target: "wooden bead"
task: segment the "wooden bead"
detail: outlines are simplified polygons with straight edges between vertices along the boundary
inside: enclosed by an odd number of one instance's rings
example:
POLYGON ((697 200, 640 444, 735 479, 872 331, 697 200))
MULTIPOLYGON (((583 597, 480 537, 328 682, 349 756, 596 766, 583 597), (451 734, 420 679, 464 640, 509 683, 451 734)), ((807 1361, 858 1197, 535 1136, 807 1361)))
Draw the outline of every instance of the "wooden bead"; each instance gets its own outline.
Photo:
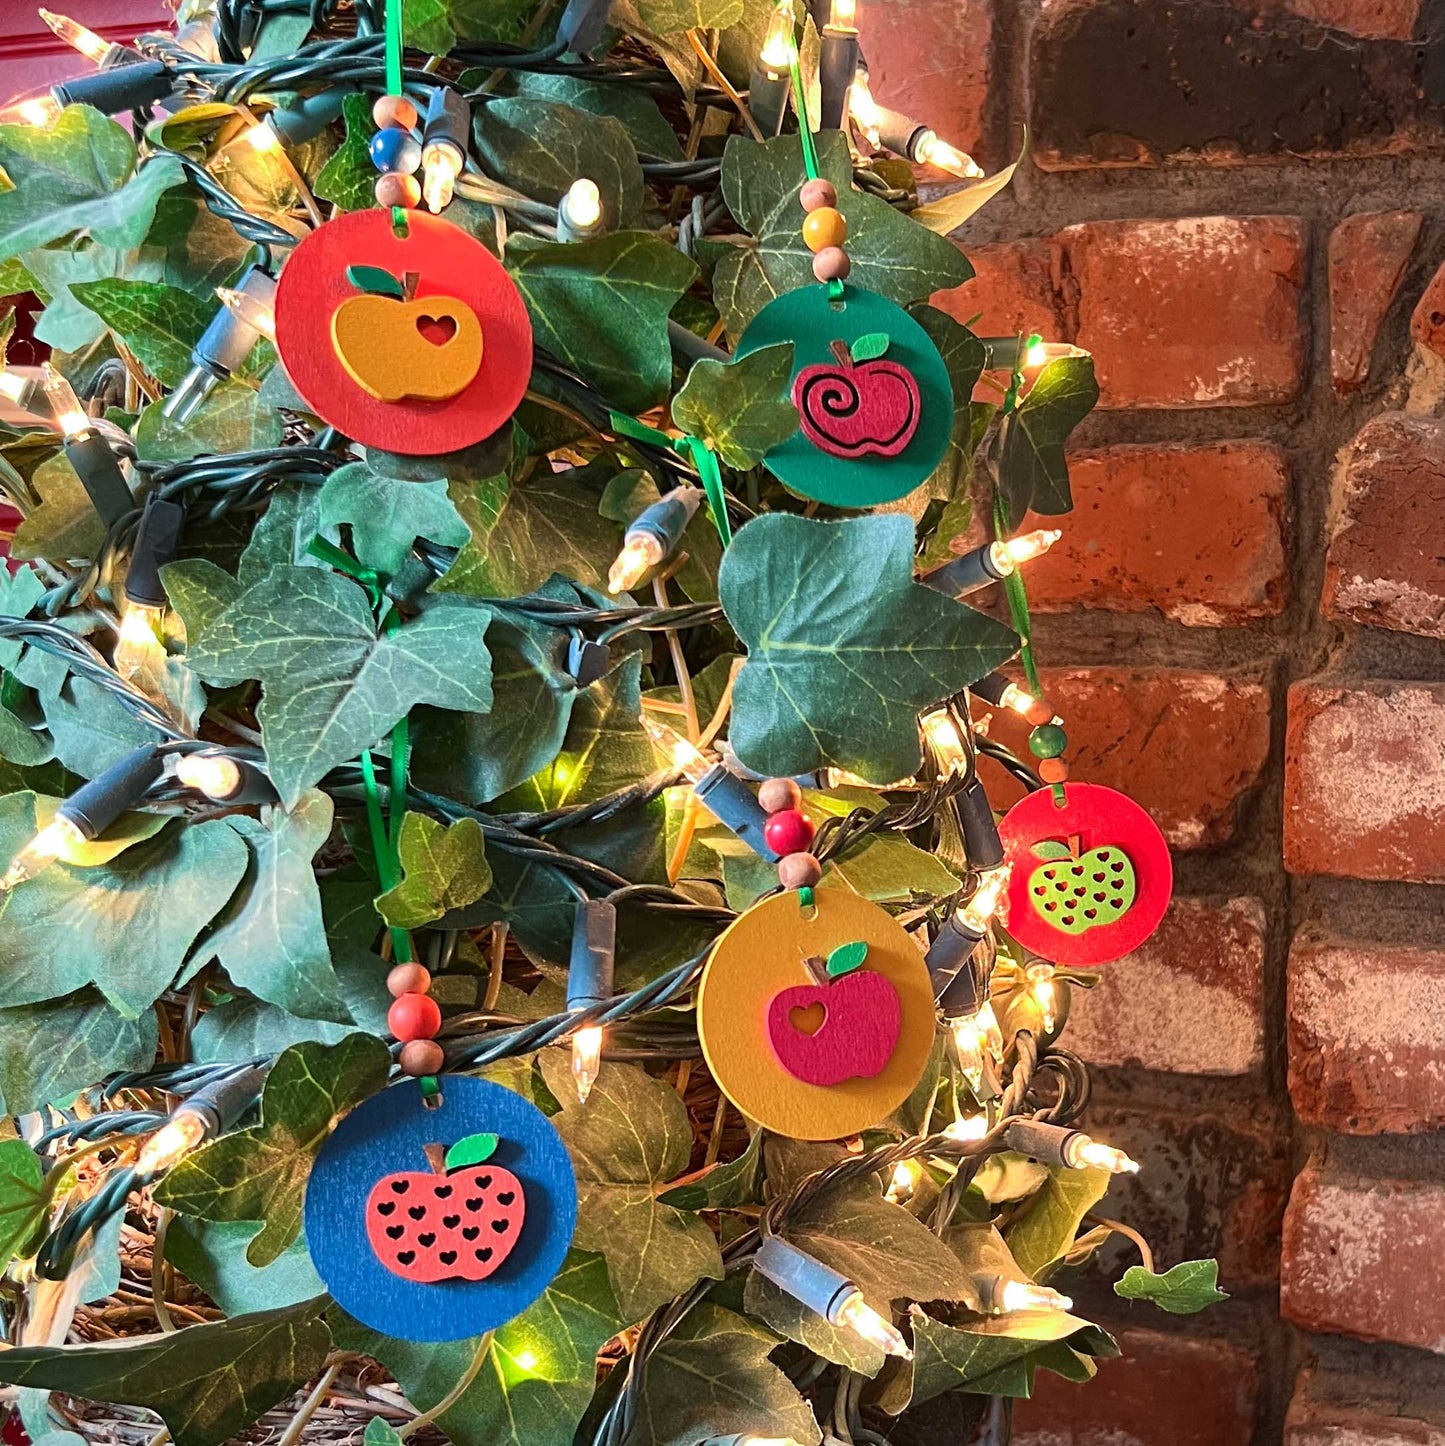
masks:
POLYGON ((815 255, 812 266, 816 279, 822 282, 830 282, 834 280, 846 280, 851 270, 851 261, 846 252, 840 247, 826 247, 815 255))
POLYGON ((792 808, 773 813, 768 819, 764 829, 765 840, 774 853, 783 856, 805 851, 812 842, 815 832, 815 827, 810 819, 798 809, 792 808))
POLYGON ((778 864, 778 878, 783 887, 787 889, 811 888, 817 885, 822 876, 822 867, 816 856, 806 852, 794 852, 783 857, 778 864))
POLYGON ((395 999, 388 1012, 388 1028, 394 1037, 404 1043, 432 1038, 440 1029, 441 1013, 438 1005, 429 995, 418 993, 407 993, 395 999))
POLYGON ((758 801, 767 813, 772 814, 782 810, 798 808, 802 800, 802 790, 792 778, 772 778, 763 782, 758 791, 758 801))
POLYGON ((414 128, 418 122, 418 111, 411 101, 402 96, 382 95, 373 103, 372 118, 378 129, 397 127, 408 129, 414 128))
POLYGON ((841 212, 832 207, 823 207, 809 213, 804 219, 802 233, 805 244, 815 253, 829 247, 841 247, 847 236, 847 224, 841 212))
POLYGON ((383 207, 399 206, 408 209, 413 209, 419 204, 421 197, 421 187, 415 176, 398 173, 387 173, 378 177, 374 187, 374 194, 378 204, 383 207))
POLYGON ((1039 759, 1046 759, 1058 757, 1066 751, 1068 739, 1065 730, 1060 726, 1051 722, 1040 725, 1032 730, 1028 741, 1031 752, 1039 759))
POLYGON ((419 168, 421 161, 421 145, 408 131, 397 128, 389 128, 375 132, 368 143, 369 154, 373 164, 379 172, 411 174, 419 168))
POLYGON ((426 994, 431 987, 431 975, 425 967, 414 962, 396 964, 388 974, 386 983, 389 993, 395 998, 410 993, 426 994))
POLYGON ((805 212, 811 213, 820 209, 835 207, 837 202, 837 191, 833 184, 825 179, 811 179, 803 185, 799 194, 800 203, 805 212))
POLYGON ((1053 707, 1042 699, 1035 699, 1030 705, 1025 715, 1028 722, 1037 727, 1051 722, 1054 715, 1053 707))
POLYGON ((438 1074, 446 1064, 443 1048, 432 1039, 408 1041, 403 1047, 399 1056, 400 1067, 406 1075, 417 1078, 438 1074))
POLYGON ((1069 771, 1066 763, 1060 758, 1055 757, 1041 760, 1038 766, 1038 775, 1047 784, 1063 783, 1067 780, 1069 771))

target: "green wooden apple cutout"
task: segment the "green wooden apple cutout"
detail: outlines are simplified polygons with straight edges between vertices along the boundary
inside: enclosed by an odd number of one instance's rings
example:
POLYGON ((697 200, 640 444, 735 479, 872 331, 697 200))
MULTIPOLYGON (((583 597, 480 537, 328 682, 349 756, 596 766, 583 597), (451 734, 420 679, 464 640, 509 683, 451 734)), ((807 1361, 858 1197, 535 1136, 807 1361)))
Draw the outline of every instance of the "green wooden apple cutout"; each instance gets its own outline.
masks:
POLYGON ((1068 841, 1046 840, 1032 846, 1032 855, 1046 861, 1029 873, 1028 896, 1033 909, 1048 923, 1067 934, 1078 935, 1116 922, 1127 913, 1136 899, 1136 871, 1127 856, 1117 847, 1103 846, 1080 853, 1077 834, 1068 841))

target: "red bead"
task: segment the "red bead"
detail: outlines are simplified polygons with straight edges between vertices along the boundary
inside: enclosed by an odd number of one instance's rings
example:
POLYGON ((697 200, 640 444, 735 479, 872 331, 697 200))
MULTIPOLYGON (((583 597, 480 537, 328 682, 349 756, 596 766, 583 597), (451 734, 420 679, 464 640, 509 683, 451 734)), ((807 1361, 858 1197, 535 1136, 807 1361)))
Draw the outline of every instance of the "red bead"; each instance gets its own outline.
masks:
POLYGON ((776 854, 783 856, 806 851, 813 840, 815 827, 805 814, 796 809, 785 809, 771 815, 765 825, 764 834, 767 844, 776 854))
POLYGON ((388 1012, 388 1028, 395 1038, 404 1043, 434 1037, 441 1025, 441 1014, 438 1004, 428 995, 417 993, 407 993, 395 999, 388 1012))

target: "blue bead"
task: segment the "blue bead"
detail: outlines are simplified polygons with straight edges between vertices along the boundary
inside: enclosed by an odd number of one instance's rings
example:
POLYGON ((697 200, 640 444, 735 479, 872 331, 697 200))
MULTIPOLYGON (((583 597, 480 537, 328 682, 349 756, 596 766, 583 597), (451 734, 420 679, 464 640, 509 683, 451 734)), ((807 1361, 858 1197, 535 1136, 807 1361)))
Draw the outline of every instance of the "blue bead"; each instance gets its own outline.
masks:
POLYGON ((372 138, 369 147, 369 153, 375 167, 383 173, 396 172, 411 174, 417 170, 421 161, 421 146, 407 130, 394 127, 379 130, 372 138))

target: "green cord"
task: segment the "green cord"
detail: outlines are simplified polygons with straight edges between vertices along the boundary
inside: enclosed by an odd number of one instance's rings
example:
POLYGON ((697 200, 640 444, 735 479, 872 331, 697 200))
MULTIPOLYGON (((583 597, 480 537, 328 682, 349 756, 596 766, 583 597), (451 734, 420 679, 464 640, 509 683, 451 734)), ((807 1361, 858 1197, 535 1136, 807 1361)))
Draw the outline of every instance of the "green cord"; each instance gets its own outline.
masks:
POLYGON ((697 469, 707 498, 709 511, 725 550, 732 542, 732 533, 726 509, 726 497, 716 453, 705 440, 686 434, 676 438, 622 413, 612 410, 609 414, 609 424, 614 434, 668 448, 679 454, 687 454, 697 469))
MULTIPOLYGON (((814 136, 811 127, 804 84, 797 50, 795 45, 791 51, 790 68, 794 100, 799 122, 799 131, 806 174, 810 180, 822 179, 814 136)), ((830 299, 840 301, 844 294, 844 283, 839 278, 827 282, 830 299)))
POLYGON ((385 60, 387 93, 394 96, 401 96, 403 92, 402 49, 402 0, 386 0, 385 11, 385 60))

